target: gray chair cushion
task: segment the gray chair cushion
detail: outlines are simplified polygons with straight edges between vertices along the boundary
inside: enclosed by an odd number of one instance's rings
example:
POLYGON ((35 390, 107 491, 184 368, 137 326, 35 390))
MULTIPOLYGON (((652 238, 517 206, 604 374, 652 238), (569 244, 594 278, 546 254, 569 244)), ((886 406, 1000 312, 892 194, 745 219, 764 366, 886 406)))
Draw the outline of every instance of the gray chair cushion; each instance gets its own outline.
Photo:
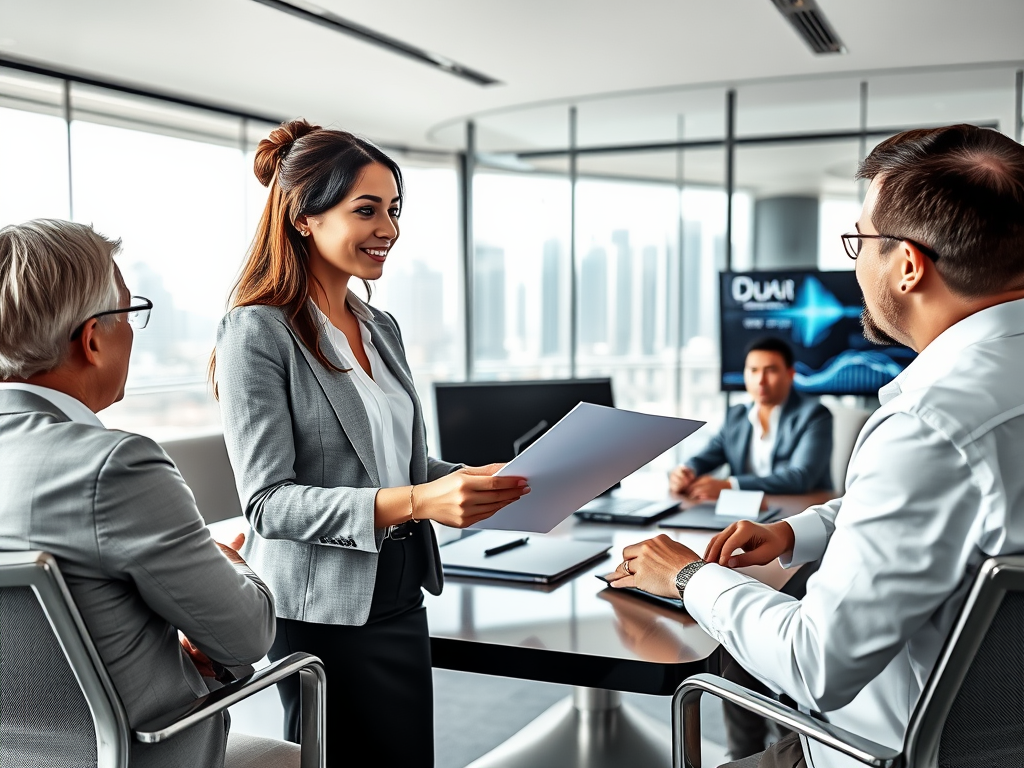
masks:
POLYGON ((225 757, 224 768, 300 768, 300 748, 298 744, 239 733, 230 733, 228 739, 227 749, 225 757))

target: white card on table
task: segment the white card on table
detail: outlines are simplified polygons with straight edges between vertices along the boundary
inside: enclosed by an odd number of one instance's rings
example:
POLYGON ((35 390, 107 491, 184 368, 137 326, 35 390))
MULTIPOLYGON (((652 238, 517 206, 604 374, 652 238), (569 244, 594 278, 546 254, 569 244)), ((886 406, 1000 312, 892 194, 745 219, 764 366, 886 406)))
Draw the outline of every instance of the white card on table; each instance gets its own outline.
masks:
POLYGON ((721 491, 715 510, 716 515, 738 519, 757 520, 764 496, 764 491, 749 491, 728 489, 721 491))

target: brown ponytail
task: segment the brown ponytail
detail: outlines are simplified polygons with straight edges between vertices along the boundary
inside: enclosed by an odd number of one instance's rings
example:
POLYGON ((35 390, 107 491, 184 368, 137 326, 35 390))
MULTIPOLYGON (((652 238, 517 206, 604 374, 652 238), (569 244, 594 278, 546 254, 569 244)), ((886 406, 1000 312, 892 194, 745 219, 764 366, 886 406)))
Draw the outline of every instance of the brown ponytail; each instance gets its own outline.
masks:
MULTIPOLYGON (((400 196, 403 191, 401 172, 397 164, 370 142, 343 131, 325 130, 302 119, 281 124, 259 143, 254 160, 254 172, 261 184, 269 187, 270 192, 240 276, 233 287, 228 310, 241 306, 262 305, 281 307, 302 343, 328 369, 342 371, 329 361, 321 349, 318 323, 308 301, 310 295, 307 245, 294 224, 300 215, 318 215, 338 204, 349 192, 364 167, 374 163, 385 165, 394 174, 400 196)), ((214 381, 217 357, 214 351, 209 367, 210 380, 214 381)))

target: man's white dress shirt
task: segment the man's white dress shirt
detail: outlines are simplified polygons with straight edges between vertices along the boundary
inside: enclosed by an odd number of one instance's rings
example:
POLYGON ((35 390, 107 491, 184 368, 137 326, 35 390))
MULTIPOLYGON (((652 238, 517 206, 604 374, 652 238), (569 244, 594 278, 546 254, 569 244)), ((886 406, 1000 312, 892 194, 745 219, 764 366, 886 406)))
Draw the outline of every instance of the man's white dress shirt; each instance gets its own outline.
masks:
MULTIPOLYGON (((772 407, 769 414, 769 422, 767 431, 761 426, 758 403, 752 403, 748 411, 748 419, 752 426, 752 434, 748 450, 747 463, 749 472, 759 477, 765 477, 772 474, 772 458, 774 451, 782 409, 780 405, 772 407)), ((733 489, 740 490, 739 482, 735 476, 730 476, 728 480, 733 489)))
MULTIPOLYGON (((1024 299, 981 310, 943 332, 896 379, 880 391, 881 406, 868 421, 854 446, 845 496, 789 519, 796 541, 789 566, 823 557, 820 570, 809 579, 806 596, 800 602, 733 570, 711 564, 696 572, 686 590, 686 608, 702 627, 722 643, 741 664, 775 690, 787 693, 806 711, 824 712, 830 722, 890 747, 901 748, 908 721, 967 592, 974 567, 987 556, 1024 551, 1024 299)), ((810 766, 860 766, 814 742, 802 741, 810 766)))
POLYGON ((372 342, 371 335, 366 323, 373 321, 372 315, 361 301, 350 296, 349 305, 357 319, 364 350, 370 362, 372 378, 363 369, 357 360, 345 334, 331 323, 325 314, 316 309, 329 339, 345 366, 351 369, 350 375, 361 400, 369 422, 376 464, 381 488, 391 488, 409 485, 413 435, 414 409, 411 397, 385 363, 372 342))

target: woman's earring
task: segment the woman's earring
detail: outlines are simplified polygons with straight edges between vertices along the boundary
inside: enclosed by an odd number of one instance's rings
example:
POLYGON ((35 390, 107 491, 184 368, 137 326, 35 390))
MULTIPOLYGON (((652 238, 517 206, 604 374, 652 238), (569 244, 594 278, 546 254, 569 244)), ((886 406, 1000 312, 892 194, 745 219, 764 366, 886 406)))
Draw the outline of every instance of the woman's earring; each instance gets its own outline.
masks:
POLYGON ((310 235, 309 230, 300 230, 300 234, 302 237, 306 237, 310 235))

